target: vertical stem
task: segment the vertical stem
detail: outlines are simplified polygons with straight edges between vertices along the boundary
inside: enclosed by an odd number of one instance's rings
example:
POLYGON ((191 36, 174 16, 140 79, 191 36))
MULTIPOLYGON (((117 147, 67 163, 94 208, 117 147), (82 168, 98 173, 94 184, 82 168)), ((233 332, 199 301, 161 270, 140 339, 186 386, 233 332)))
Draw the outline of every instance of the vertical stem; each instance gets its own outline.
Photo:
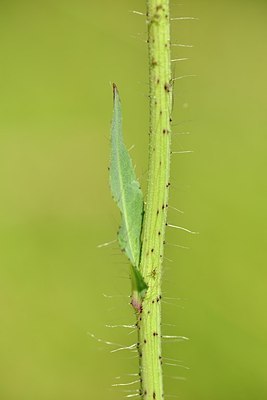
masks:
POLYGON ((143 229, 143 239, 140 269, 148 288, 142 304, 142 309, 138 316, 139 340, 138 347, 140 359, 141 391, 144 400, 164 399, 162 372, 161 320, 161 292, 163 249, 165 234, 168 200, 170 168, 171 117, 172 91, 170 51, 170 31, 169 0, 147 0, 148 49, 149 57, 149 88, 150 110, 149 145, 149 155, 148 186, 143 229))

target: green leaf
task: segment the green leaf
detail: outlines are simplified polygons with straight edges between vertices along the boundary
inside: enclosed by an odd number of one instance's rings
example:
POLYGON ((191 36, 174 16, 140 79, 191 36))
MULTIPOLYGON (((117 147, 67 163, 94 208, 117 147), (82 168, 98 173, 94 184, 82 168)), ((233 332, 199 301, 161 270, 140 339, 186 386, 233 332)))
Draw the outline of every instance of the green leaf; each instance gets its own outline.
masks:
POLYGON ((118 241, 121 248, 125 253, 134 267, 139 267, 141 248, 141 235, 143 215, 143 197, 139 183, 136 178, 135 173, 131 159, 123 141, 122 128, 122 124, 121 105, 118 91, 116 85, 113 83, 113 89, 114 103, 111 136, 111 150, 110 173, 110 183, 112 195, 118 206, 121 212, 122 222, 118 234, 118 241))

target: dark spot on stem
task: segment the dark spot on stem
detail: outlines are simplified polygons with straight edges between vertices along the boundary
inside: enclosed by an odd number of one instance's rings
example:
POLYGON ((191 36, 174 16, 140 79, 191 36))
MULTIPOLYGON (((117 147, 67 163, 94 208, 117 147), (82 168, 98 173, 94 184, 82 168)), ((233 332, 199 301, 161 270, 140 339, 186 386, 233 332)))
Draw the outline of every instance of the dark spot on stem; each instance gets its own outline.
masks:
POLYGON ((154 267, 153 270, 151 271, 151 275, 154 279, 156 275, 156 270, 154 267))
POLYGON ((164 89, 168 94, 170 91, 170 89, 171 87, 169 83, 165 83, 164 88, 164 89))

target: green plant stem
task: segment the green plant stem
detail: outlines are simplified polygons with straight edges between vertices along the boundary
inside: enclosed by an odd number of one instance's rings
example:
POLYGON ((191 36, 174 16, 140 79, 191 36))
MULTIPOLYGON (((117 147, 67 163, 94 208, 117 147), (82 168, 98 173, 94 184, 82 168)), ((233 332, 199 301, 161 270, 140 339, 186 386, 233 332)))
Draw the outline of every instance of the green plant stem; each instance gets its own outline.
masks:
POLYGON ((140 269, 142 276, 149 287, 142 303, 142 309, 138 316, 138 323, 139 339, 138 348, 140 359, 141 391, 142 398, 147 400, 164 399, 162 372, 161 298, 162 271, 163 251, 167 216, 170 168, 171 118, 172 92, 170 49, 170 29, 169 0, 147 0, 148 49, 149 57, 149 89, 150 109, 148 186, 144 217, 142 251, 140 269))

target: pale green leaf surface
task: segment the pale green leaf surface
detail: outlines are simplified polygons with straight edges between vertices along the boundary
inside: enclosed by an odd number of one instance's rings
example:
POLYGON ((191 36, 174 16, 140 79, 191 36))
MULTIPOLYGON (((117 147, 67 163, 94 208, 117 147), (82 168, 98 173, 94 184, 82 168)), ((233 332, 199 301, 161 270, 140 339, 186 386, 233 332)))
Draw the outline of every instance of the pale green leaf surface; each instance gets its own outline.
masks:
POLYGON ((117 204, 121 212, 122 219, 120 228, 118 234, 118 241, 121 248, 125 253, 133 266, 138 267, 139 265, 141 249, 141 236, 143 213, 143 195, 136 177, 132 161, 123 141, 122 130, 122 123, 121 104, 117 88, 113 84, 114 103, 111 136, 111 150, 110 173, 110 184, 113 197, 117 204))

